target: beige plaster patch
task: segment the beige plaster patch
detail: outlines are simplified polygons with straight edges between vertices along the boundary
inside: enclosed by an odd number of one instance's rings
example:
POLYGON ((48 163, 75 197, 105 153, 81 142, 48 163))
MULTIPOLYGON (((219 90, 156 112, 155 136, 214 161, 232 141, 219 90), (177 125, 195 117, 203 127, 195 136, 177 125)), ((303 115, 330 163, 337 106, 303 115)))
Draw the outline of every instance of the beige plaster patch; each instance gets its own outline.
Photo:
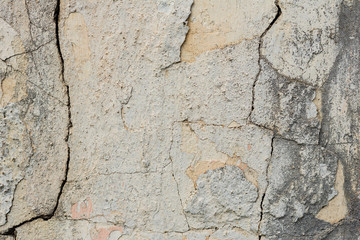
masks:
POLYGON ((316 218, 323 220, 332 224, 336 223, 345 218, 345 217, 347 213, 347 204, 344 192, 344 178, 343 167, 341 163, 342 162, 339 162, 336 177, 335 184, 335 188, 338 192, 337 196, 336 196, 330 201, 329 201, 328 205, 321 209, 317 215, 316 214, 316 218))
POLYGON ((79 13, 71 13, 65 22, 64 27, 65 31, 65 35, 68 40, 71 44, 72 50, 72 54, 73 54, 76 66, 80 67, 84 67, 84 64, 89 61, 91 54, 89 43, 88 30, 83 15, 79 13))
MULTIPOLYGON (((186 153, 193 154, 195 160, 192 165, 187 168, 186 173, 193 182, 196 188, 196 182, 200 175, 205 173, 210 170, 214 170, 228 165, 236 166, 240 168, 244 173, 246 179, 258 187, 258 183, 257 181, 258 175, 256 171, 252 169, 238 157, 236 155, 230 156, 224 153, 217 151, 216 146, 214 143, 208 140, 199 139, 195 132, 191 129, 190 125, 186 123, 182 125, 182 132, 181 151, 186 153)), ((251 150, 251 145, 248 145, 248 150, 251 150)))
POLYGON ((274 6, 273 1, 263 1, 257 0, 253 1, 241 0, 194 0, 194 2, 188 25, 190 29, 187 35, 185 42, 182 47, 181 60, 187 62, 193 62, 198 55, 207 51, 225 47, 231 45, 240 43, 243 39, 252 39, 258 36, 262 33, 262 28, 266 24, 261 24, 262 21, 267 22, 267 19, 263 17, 272 10, 274 6), (255 8, 253 7, 259 4, 259 8, 255 8), (254 28, 255 24, 260 27, 254 28))

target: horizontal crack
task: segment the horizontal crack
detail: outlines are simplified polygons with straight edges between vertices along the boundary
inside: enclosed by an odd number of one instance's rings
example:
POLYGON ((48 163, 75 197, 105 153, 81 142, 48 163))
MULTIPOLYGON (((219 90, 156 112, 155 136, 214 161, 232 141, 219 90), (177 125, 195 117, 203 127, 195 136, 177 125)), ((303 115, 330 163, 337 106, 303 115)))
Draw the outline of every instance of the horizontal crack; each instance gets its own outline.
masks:
POLYGON ((39 50, 41 48, 45 46, 46 45, 47 45, 57 39, 53 39, 49 41, 43 44, 42 44, 34 49, 33 49, 19 53, 17 53, 8 57, 4 59, 0 59, 1 60, 5 62, 6 62, 10 59, 14 57, 26 54, 32 53, 39 50))

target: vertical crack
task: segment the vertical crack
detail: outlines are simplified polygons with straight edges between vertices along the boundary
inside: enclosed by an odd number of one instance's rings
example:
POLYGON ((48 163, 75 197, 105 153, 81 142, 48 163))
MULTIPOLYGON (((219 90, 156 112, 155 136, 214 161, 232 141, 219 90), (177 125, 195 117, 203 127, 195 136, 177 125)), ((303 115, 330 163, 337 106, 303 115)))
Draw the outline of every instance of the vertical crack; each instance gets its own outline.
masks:
POLYGON ((263 219, 264 211, 263 206, 265 197, 269 183, 268 182, 268 172, 271 161, 273 154, 274 147, 275 131, 271 140, 271 149, 269 161, 266 170, 266 178, 267 184, 265 188, 264 193, 263 193, 260 205, 260 210, 261 210, 260 214, 260 218, 258 226, 258 239, 261 240, 262 237, 261 232, 261 224, 263 219))
POLYGON ((176 188, 177 192, 179 198, 182 209, 183 214, 188 228, 188 230, 190 230, 190 226, 187 218, 187 215, 186 215, 184 206, 183 201, 180 194, 179 186, 178 182, 175 177, 173 166, 173 161, 171 157, 170 156, 170 160, 172 165, 172 176, 176 184, 177 190, 176 188))
POLYGON ((121 104, 120 115, 123 125, 125 129, 125 130, 129 131, 130 130, 125 120, 125 116, 124 107, 129 103, 131 98, 132 98, 133 91, 133 87, 131 87, 130 93, 126 100, 124 101, 122 101, 121 104))
POLYGON ((262 70, 261 64, 260 62, 262 58, 261 55, 261 50, 263 43, 263 38, 272 27, 281 15, 282 13, 282 11, 280 7, 278 1, 280 0, 276 0, 275 3, 276 8, 277 6, 277 12, 274 18, 265 30, 260 36, 258 48, 258 56, 259 54, 258 62, 259 70, 255 78, 255 80, 252 87, 252 105, 251 110, 248 116, 248 120, 251 120, 251 116, 254 109, 255 93, 255 87, 259 78, 260 74, 262 70))
MULTIPOLYGON (((263 43, 263 38, 272 27, 282 14, 282 11, 279 5, 279 0, 276 0, 274 4, 277 8, 277 12, 274 18, 265 30, 260 36, 258 48, 258 52, 259 56, 258 61, 259 70, 254 81, 252 89, 252 105, 251 110, 248 116, 248 121, 252 122, 251 121, 251 116, 253 112, 254 108, 255 96, 255 88, 261 72, 262 71, 261 62, 262 57, 261 54, 261 50, 263 43)), ((266 193, 269 183, 267 185, 262 196, 260 207, 261 212, 260 213, 260 218, 258 226, 258 236, 259 240, 261 240, 262 237, 261 232, 261 225, 263 218, 264 211, 263 208, 264 201, 266 193)), ((269 162, 267 166, 266 173, 266 178, 268 178, 268 170, 273 153, 273 145, 275 137, 275 133, 273 130, 273 136, 271 140, 271 150, 269 162)))
POLYGON ((175 121, 172 125, 172 135, 171 142, 169 150, 169 159, 171 164, 172 176, 176 184, 177 192, 180 202, 182 209, 183 214, 188 228, 188 230, 190 230, 190 226, 188 220, 187 215, 186 215, 184 206, 183 201, 180 194, 179 184, 177 180, 176 180, 174 168, 174 164, 173 160, 171 156, 171 151, 173 144, 174 129, 175 121))
MULTIPOLYGON (((262 57, 261 53, 261 49, 263 45, 263 39, 264 37, 267 33, 273 26, 282 14, 282 11, 279 5, 279 0, 275 0, 274 4, 277 8, 277 12, 275 16, 263 33, 260 35, 258 49, 258 56, 259 54, 258 62, 259 70, 255 78, 255 80, 252 87, 252 101, 251 110, 248 116, 248 122, 252 123, 251 122, 251 116, 253 112, 254 108, 255 96, 255 88, 261 72, 262 71, 261 62, 262 57)), ((266 173, 267 185, 261 198, 260 207, 260 217, 258 227, 258 239, 261 240, 262 237, 261 232, 261 224, 263 219, 264 211, 263 206, 267 189, 269 184, 268 181, 268 171, 271 159, 272 159, 273 151, 273 147, 275 136, 275 130, 273 130, 273 136, 271 140, 271 149, 269 161, 266 169, 266 173)))
POLYGON ((64 71, 64 61, 61 49, 60 38, 59 26, 60 18, 60 8, 61 0, 57 0, 57 4, 54 13, 55 30, 56 40, 56 44, 60 60, 61 68, 61 77, 63 85, 66 91, 67 100, 68 120, 67 129, 67 133, 65 139, 67 146, 67 158, 65 171, 64 178, 60 187, 59 193, 57 199, 56 204, 53 210, 53 211, 47 219, 49 219, 54 216, 59 204, 60 198, 62 194, 65 185, 67 181, 69 166, 71 155, 69 140, 71 132, 72 125, 71 114, 71 102, 69 86, 66 82, 65 80, 64 71))
POLYGON ((72 125, 71 116, 71 101, 70 96, 69 87, 65 80, 64 73, 64 61, 63 56, 61 51, 60 40, 59 26, 60 16, 60 1, 62 0, 57 0, 56 6, 54 12, 55 31, 56 41, 56 45, 58 52, 60 60, 61 76, 61 80, 66 92, 67 100, 67 104, 66 104, 68 112, 68 118, 67 131, 66 135, 64 139, 67 145, 67 157, 65 170, 64 174, 64 178, 61 184, 54 209, 50 214, 36 216, 28 220, 22 222, 10 228, 5 232, 0 234, 7 236, 12 236, 15 240, 17 236, 16 229, 21 226, 30 222, 40 219, 47 221, 53 217, 59 205, 60 198, 62 194, 65 185, 67 181, 70 159, 70 149, 69 140, 71 132, 72 125))

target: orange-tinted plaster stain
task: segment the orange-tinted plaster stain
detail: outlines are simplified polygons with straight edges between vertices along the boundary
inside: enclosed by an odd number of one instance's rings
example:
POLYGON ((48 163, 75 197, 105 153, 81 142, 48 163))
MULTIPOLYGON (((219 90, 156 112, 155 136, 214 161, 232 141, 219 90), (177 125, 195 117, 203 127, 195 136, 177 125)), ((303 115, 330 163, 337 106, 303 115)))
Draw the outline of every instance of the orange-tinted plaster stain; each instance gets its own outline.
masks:
POLYGON ((246 171, 244 170, 249 167, 248 166, 246 163, 240 162, 239 165, 237 165, 242 171, 246 171))
POLYGON ((93 211, 93 207, 91 199, 88 197, 86 200, 76 203, 71 207, 71 215, 73 219, 85 219, 89 218, 92 211, 93 211))
POLYGON ((123 230, 122 227, 114 226, 110 226, 112 227, 103 227, 95 229, 95 230, 91 235, 92 240, 107 240, 109 236, 112 232, 117 231, 121 233, 122 233, 123 230))

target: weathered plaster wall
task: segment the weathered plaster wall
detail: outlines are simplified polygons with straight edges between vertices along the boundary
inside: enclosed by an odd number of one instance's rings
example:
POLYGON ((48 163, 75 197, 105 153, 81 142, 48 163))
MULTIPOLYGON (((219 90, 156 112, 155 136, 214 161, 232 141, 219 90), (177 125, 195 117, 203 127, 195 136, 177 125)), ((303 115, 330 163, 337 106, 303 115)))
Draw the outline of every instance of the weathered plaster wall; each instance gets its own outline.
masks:
POLYGON ((265 239, 354 239, 360 238, 359 155, 359 68, 360 34, 357 26, 360 21, 360 2, 356 0, 277 0, 254 1, 246 0, 29 0, 3 0, 0 4, 0 150, 0 240, 65 239, 113 240, 118 239, 240 240, 265 239))

